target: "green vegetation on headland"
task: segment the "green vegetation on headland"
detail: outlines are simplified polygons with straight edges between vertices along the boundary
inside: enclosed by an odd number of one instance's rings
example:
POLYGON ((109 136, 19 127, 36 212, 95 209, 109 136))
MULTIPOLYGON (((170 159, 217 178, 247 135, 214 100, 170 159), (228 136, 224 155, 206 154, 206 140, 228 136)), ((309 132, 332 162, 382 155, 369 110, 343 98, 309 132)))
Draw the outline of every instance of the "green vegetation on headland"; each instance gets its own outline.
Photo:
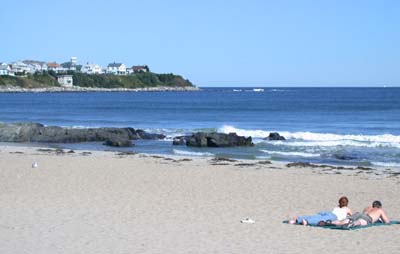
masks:
POLYGON ((172 74, 139 73, 131 75, 115 75, 93 74, 89 75, 80 73, 75 73, 73 76, 73 81, 75 86, 86 87, 111 88, 136 88, 155 87, 159 86, 170 87, 183 87, 194 86, 191 82, 182 78, 181 76, 172 74))
POLYGON ((60 85, 55 77, 47 73, 42 73, 44 74, 38 74, 28 75, 24 77, 18 76, 0 76, 0 86, 9 86, 25 88, 42 88, 55 87, 59 87, 60 85))
MULTIPOLYGON (((153 87, 193 87, 193 85, 190 81, 185 79, 181 76, 172 74, 140 73, 129 75, 117 75, 95 74, 88 74, 73 72, 75 73, 67 73, 73 76, 73 82, 74 86, 96 88, 126 88, 131 89, 153 87)), ((38 73, 31 75, 29 74, 25 76, 0 76, 0 86, 10 86, 24 88, 39 88, 60 87, 60 85, 57 81, 57 76, 54 72, 48 71, 50 72, 38 73)))

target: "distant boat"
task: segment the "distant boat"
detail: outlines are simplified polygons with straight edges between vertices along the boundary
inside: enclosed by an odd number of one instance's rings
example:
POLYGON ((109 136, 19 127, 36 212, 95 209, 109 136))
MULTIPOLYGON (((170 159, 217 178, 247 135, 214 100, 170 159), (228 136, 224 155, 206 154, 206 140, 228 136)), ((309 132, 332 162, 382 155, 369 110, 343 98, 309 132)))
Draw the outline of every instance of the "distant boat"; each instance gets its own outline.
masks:
POLYGON ((233 89, 234 92, 241 92, 243 90, 239 89, 233 89))
POLYGON ((253 91, 256 92, 264 92, 264 89, 260 88, 254 88, 253 91))

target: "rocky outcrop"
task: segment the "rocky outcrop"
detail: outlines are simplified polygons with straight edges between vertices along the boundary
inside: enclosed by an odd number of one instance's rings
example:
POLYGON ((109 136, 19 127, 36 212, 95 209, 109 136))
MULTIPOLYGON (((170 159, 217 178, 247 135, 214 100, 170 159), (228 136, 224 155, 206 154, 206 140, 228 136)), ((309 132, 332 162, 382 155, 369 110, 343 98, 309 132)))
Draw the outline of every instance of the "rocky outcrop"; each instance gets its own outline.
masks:
POLYGON ((158 134, 150 133, 144 131, 140 129, 135 130, 131 128, 130 129, 134 131, 133 132, 136 138, 134 139, 148 139, 152 140, 159 139, 164 139, 166 136, 162 134, 158 134))
POLYGON ((224 134, 226 133, 218 133, 214 132, 212 133, 198 132, 189 136, 183 136, 175 137, 173 143, 175 145, 181 145, 186 144, 187 146, 200 147, 223 147, 244 146, 251 146, 253 145, 251 137, 238 136, 236 133, 224 134))
POLYGON ((116 137, 117 138, 113 138, 106 140, 103 144, 103 145, 117 147, 129 147, 133 146, 133 145, 132 141, 128 139, 124 139, 116 137))
POLYGON ((132 128, 67 128, 55 126, 47 126, 37 123, 22 123, 4 124, 0 123, 0 142, 35 142, 58 143, 75 143, 82 142, 105 141, 109 145, 114 144, 120 146, 126 146, 130 143, 131 146, 132 144, 131 140, 142 139, 162 139, 166 136, 159 134, 154 134, 148 133, 142 130, 136 130, 132 128))
POLYGON ((278 132, 273 132, 271 133, 270 133, 268 137, 265 138, 265 140, 286 140, 285 137, 281 136, 278 132))

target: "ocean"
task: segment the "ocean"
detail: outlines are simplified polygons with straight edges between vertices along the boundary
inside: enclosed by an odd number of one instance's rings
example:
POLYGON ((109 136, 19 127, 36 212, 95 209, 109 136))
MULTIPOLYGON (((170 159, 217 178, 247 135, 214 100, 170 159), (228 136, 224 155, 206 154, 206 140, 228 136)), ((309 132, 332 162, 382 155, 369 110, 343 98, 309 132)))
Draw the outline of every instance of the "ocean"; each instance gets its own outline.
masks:
POLYGON ((129 148, 112 148, 104 146, 100 143, 62 144, 57 146, 75 149, 114 150, 156 154, 195 156, 220 156, 245 159, 263 159, 277 161, 296 161, 340 165, 400 167, 400 88, 274 88, 225 87, 221 88, 204 88, 197 92, 98 92, 76 93, 0 93, 0 122, 37 122, 47 125, 67 126, 76 128, 89 127, 130 127, 143 129, 149 132, 167 134, 166 140, 151 141, 141 140, 134 142, 136 146, 129 148), (172 145, 173 137, 199 131, 235 132, 239 135, 252 136, 255 147, 217 148, 194 148, 172 145), (285 137, 286 141, 273 141, 263 140, 271 132, 278 132, 285 137))

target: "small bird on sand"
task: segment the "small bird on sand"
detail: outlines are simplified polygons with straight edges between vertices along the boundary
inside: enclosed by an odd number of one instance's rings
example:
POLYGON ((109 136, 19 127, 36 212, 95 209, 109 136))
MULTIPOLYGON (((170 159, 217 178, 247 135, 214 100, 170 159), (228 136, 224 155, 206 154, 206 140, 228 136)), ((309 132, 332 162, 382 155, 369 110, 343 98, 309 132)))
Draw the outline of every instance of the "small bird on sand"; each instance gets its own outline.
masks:
POLYGON ((38 163, 36 161, 32 164, 32 168, 37 168, 38 167, 38 163))

